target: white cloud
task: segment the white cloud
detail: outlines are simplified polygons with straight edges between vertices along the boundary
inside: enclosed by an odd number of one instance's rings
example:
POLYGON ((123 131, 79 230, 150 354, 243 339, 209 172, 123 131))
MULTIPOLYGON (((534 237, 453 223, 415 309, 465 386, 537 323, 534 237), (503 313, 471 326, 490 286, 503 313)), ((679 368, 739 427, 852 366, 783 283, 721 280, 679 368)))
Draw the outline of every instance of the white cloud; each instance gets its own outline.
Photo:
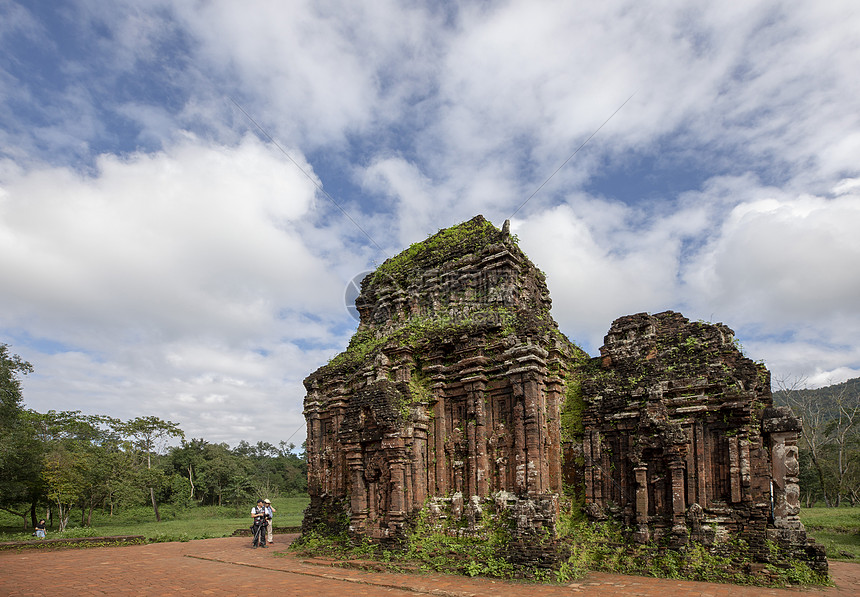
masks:
POLYGON ((313 146, 325 143, 340 143, 348 134, 365 131, 400 116, 404 107, 414 96, 426 93, 435 41, 427 28, 433 24, 425 9, 391 1, 369 3, 339 2, 320 3, 305 0, 277 3, 258 3, 252 8, 226 0, 218 0, 202 5, 172 3, 172 9, 196 41, 194 56, 200 67, 217 71, 221 75, 214 84, 226 84, 231 76, 236 78, 230 88, 212 89, 215 94, 232 93, 234 87, 265 124, 287 138, 301 138, 313 146))
MULTIPOLYGON (((218 327, 264 325, 269 312, 286 305, 303 310, 323 299, 297 286, 294 281, 315 279, 325 266, 310 253, 293 227, 313 206, 314 185, 270 147, 248 138, 236 147, 209 147, 191 137, 162 153, 100 157, 96 177, 85 177, 63 168, 28 171, 4 182, 5 198, 2 205, 3 274, 8 280, 5 309, 23 313, 36 306, 50 317, 51 312, 85 318, 88 312, 102 320, 164 322, 181 329, 202 329, 218 320, 218 327)), ((316 283, 311 291, 323 291, 327 286, 316 283)))
POLYGON ((612 219, 620 229, 609 234, 602 234, 601 213, 587 209, 596 207, 592 200, 581 213, 574 207, 562 206, 515 224, 514 231, 521 239, 521 245, 533 262, 546 272, 553 299, 553 313, 562 330, 593 354, 615 317, 636 312, 662 310, 676 304, 678 289, 674 274, 677 270, 680 247, 680 236, 655 226, 649 229, 631 229, 623 224, 633 215, 629 209, 618 205, 604 204, 616 217, 612 219))
POLYGON ((561 328, 594 353, 613 318, 633 312, 675 309, 694 319, 721 319, 736 330, 753 358, 765 358, 778 371, 801 371, 818 381, 860 371, 857 350, 857 192, 860 121, 857 110, 860 15, 849 0, 825 3, 618 1, 580 5, 559 0, 440 3, 268 1, 150 2, 78 0, 63 7, 69 36, 54 35, 36 8, 5 2, 0 41, 10 59, 0 69, 0 270, 0 328, 21 337, 39 372, 28 384, 28 404, 43 409, 61 392, 75 409, 91 403, 93 412, 137 408, 185 423, 189 433, 234 441, 255 428, 246 404, 275 397, 281 407, 269 426, 272 440, 300 421, 301 378, 345 345, 352 323, 341 304, 343 286, 352 276, 435 231, 481 213, 499 225, 543 183, 548 182, 513 219, 523 247, 547 276, 561 328), (356 223, 345 217, 275 148, 245 134, 262 134, 231 101, 232 97, 312 175, 356 223), (635 91, 635 95, 557 175, 552 173, 635 91), (633 178, 626 186, 600 183, 615 176, 633 178), (35 40, 39 53, 16 49, 35 40))
MULTIPOLYGON (((856 320, 860 290, 860 272, 856 269, 860 259, 860 237, 855 233, 860 226, 860 195, 843 195, 834 199, 810 196, 792 197, 778 195, 772 198, 740 203, 723 224, 719 234, 699 263, 694 264, 688 274, 695 293, 740 323, 748 324, 752 320, 767 329, 781 329, 789 322, 802 322, 806 325, 830 324, 846 317, 856 320)), ((837 338, 845 333, 833 328, 837 338)))
MULTIPOLYGON (((319 350, 298 350, 294 341, 331 342, 331 327, 343 316, 341 302, 342 281, 328 272, 328 263, 316 256, 300 233, 306 217, 313 216, 315 185, 273 148, 250 137, 233 147, 208 145, 191 136, 161 153, 100 157, 96 174, 86 177, 64 168, 34 169, 4 168, 0 202, 0 276, 5 286, 0 298, 0 327, 25 330, 37 343, 46 338, 75 349, 54 355, 32 351, 39 375, 28 383, 28 404, 35 409, 48 404, 60 386, 70 409, 89 405, 94 412, 128 416, 155 411, 182 422, 190 432, 207 430, 194 422, 201 412, 188 404, 218 408, 225 418, 222 438, 237 441, 228 421, 242 418, 249 400, 263 401, 273 395, 284 397, 294 425, 302 395, 301 379, 326 358, 319 350)), ((268 439, 278 438, 277 417, 266 423, 268 439)))

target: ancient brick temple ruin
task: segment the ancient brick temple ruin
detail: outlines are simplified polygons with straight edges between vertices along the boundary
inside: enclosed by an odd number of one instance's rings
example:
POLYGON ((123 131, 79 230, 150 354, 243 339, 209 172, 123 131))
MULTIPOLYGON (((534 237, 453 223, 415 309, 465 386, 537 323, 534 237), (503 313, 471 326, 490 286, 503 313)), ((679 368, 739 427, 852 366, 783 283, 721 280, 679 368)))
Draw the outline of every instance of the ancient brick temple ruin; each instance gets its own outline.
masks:
POLYGON ((584 402, 582 443, 572 447, 583 456, 582 479, 588 511, 595 518, 612 517, 623 520, 641 542, 664 538, 679 546, 690 540, 712 545, 736 536, 746 540, 753 552, 767 553, 768 539, 789 549, 797 557, 823 563, 823 551, 809 544, 798 516, 799 505, 797 436, 802 424, 787 408, 773 408, 769 372, 764 365, 745 358, 737 347, 732 330, 723 325, 693 322, 672 311, 652 315, 646 313, 618 318, 612 325, 598 356, 581 378, 584 402))
POLYGON ((504 226, 501 231, 480 216, 442 231, 387 261, 364 280, 356 304, 361 322, 346 351, 305 379, 310 502, 303 529, 327 527, 382 541, 403 539, 409 521, 420 512, 462 520, 471 529, 486 511, 507 510, 518 550, 552 560, 551 546, 562 499, 579 503, 593 519, 611 518, 621 521, 638 541, 682 545, 690 540, 717 546, 736 535, 747 541, 753 553, 766 560, 769 539, 821 569, 827 567, 822 550, 809 541, 799 520, 797 438, 801 423, 788 410, 773 408, 768 369, 741 355, 728 326, 691 321, 674 312, 625 316, 613 323, 599 357, 592 359, 560 333, 550 313, 551 302, 543 274, 525 256, 504 226))

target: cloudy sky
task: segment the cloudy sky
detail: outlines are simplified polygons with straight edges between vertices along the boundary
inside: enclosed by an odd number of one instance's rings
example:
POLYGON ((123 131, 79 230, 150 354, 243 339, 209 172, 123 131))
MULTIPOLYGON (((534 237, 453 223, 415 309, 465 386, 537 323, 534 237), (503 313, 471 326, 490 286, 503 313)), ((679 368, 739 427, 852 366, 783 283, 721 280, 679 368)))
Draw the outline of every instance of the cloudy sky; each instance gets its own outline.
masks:
POLYGON ((25 405, 38 411, 69 410, 127 418, 152 415, 179 423, 189 436, 216 442, 304 440, 302 379, 344 348, 356 325, 343 303, 350 279, 442 228, 482 214, 500 227, 509 217, 525 251, 547 275, 557 321, 568 336, 595 356, 613 319, 626 314, 669 309, 734 328, 749 357, 766 362, 778 379, 803 377, 813 387, 860 376, 860 8, 856 1, 546 1, 160 0, 0 0, 0 339, 37 369, 25 382, 25 405))

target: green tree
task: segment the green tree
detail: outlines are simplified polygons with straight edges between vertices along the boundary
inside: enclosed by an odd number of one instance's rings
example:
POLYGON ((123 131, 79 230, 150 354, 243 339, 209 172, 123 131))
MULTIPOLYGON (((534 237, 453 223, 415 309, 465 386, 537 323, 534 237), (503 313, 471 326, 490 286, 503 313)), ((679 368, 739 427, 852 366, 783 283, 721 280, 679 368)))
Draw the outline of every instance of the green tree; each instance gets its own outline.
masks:
POLYGON ((802 419, 803 425, 799 445, 800 451, 808 453, 808 459, 801 459, 801 463, 807 462, 814 471, 817 478, 821 498, 827 506, 831 506, 831 485, 829 481, 828 465, 825 452, 825 446, 827 442, 824 432, 825 427, 829 419, 828 409, 823 403, 806 390, 806 377, 775 380, 781 399, 802 419))
POLYGON ((202 493, 202 489, 199 485, 199 469, 204 460, 205 446, 209 443, 202 439, 193 438, 189 441, 182 440, 181 446, 174 446, 169 453, 168 460, 176 475, 180 475, 187 480, 188 494, 188 499, 192 500, 198 497, 198 493, 202 493))
POLYGON ((70 507, 75 504, 81 508, 81 523, 84 527, 90 524, 93 510, 107 500, 115 483, 129 474, 113 428, 119 423, 116 419, 95 415, 84 415, 77 411, 53 411, 43 414, 29 411, 29 422, 33 434, 44 450, 42 479, 47 483, 47 495, 59 510, 61 527, 65 528, 70 507), (74 482, 74 491, 69 485, 74 482))
POLYGON ((778 391, 774 395, 776 400, 791 407, 803 422, 802 434, 799 442, 802 486, 808 500, 814 495, 816 499, 820 498, 828 506, 838 506, 847 498, 853 505, 860 497, 860 379, 849 380, 843 383, 816 389, 806 389, 804 377, 788 380, 777 380, 778 391))
POLYGON ((68 445, 58 444, 52 448, 45 457, 42 475, 46 483, 48 497, 57 507, 60 533, 66 529, 73 505, 78 501, 84 483, 83 479, 86 466, 83 455, 70 449, 68 445))
POLYGON ((204 457, 199 469, 201 483, 205 492, 205 500, 220 506, 236 497, 236 488, 241 487, 240 478, 249 476, 251 465, 250 461, 237 455, 231 451, 226 443, 219 444, 206 444, 204 448, 204 457))
POLYGON ((34 440, 28 424, 27 415, 23 405, 21 377, 33 372, 32 364, 10 353, 8 344, 0 344, 0 508, 21 517, 26 529, 27 509, 28 504, 32 524, 35 525, 36 505, 41 492, 41 446, 34 440))
POLYGON ((854 474, 860 466, 857 457, 857 448, 860 443, 860 392, 851 391, 851 386, 845 384, 833 385, 832 402, 835 412, 832 418, 825 427, 824 434, 828 441, 829 447, 828 452, 832 454, 833 468, 836 476, 835 505, 839 506, 844 498, 854 495, 858 490, 852 484, 854 474))
POLYGON ((157 521, 161 521, 156 498, 155 489, 162 482, 162 476, 159 471, 153 470, 152 460, 171 438, 184 438, 184 432, 174 423, 170 421, 165 421, 153 416, 135 418, 125 423, 118 424, 117 428, 128 440, 128 445, 143 455, 146 463, 146 472, 143 477, 149 491, 151 502, 157 521))

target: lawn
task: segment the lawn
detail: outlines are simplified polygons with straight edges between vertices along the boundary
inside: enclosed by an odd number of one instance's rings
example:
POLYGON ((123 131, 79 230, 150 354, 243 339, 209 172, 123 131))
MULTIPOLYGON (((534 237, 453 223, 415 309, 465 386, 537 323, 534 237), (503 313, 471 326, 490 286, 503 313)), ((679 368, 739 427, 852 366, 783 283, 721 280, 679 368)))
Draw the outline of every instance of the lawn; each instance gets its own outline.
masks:
POLYGON ((828 559, 860 562, 860 507, 841 507, 837 508, 817 507, 801 508, 800 517, 810 536, 825 547, 828 559))
MULTIPOLYGON (((156 522, 152 508, 138 507, 124 511, 112 517, 101 512, 93 513, 92 528, 79 528, 80 512, 74 511, 67 531, 61 534, 48 527, 48 536, 52 538, 91 536, 143 535, 149 539, 160 540, 187 540, 230 536, 235 530, 249 527, 251 522, 250 512, 253 504, 249 503, 246 508, 208 506, 177 509, 169 505, 160 506, 162 522, 156 522)), ((309 502, 307 496, 298 497, 276 498, 272 500, 276 513, 273 520, 275 528, 301 525, 303 513, 309 502)), ((32 531, 25 533, 21 531, 21 519, 0 511, 0 541, 30 539, 32 531)))

